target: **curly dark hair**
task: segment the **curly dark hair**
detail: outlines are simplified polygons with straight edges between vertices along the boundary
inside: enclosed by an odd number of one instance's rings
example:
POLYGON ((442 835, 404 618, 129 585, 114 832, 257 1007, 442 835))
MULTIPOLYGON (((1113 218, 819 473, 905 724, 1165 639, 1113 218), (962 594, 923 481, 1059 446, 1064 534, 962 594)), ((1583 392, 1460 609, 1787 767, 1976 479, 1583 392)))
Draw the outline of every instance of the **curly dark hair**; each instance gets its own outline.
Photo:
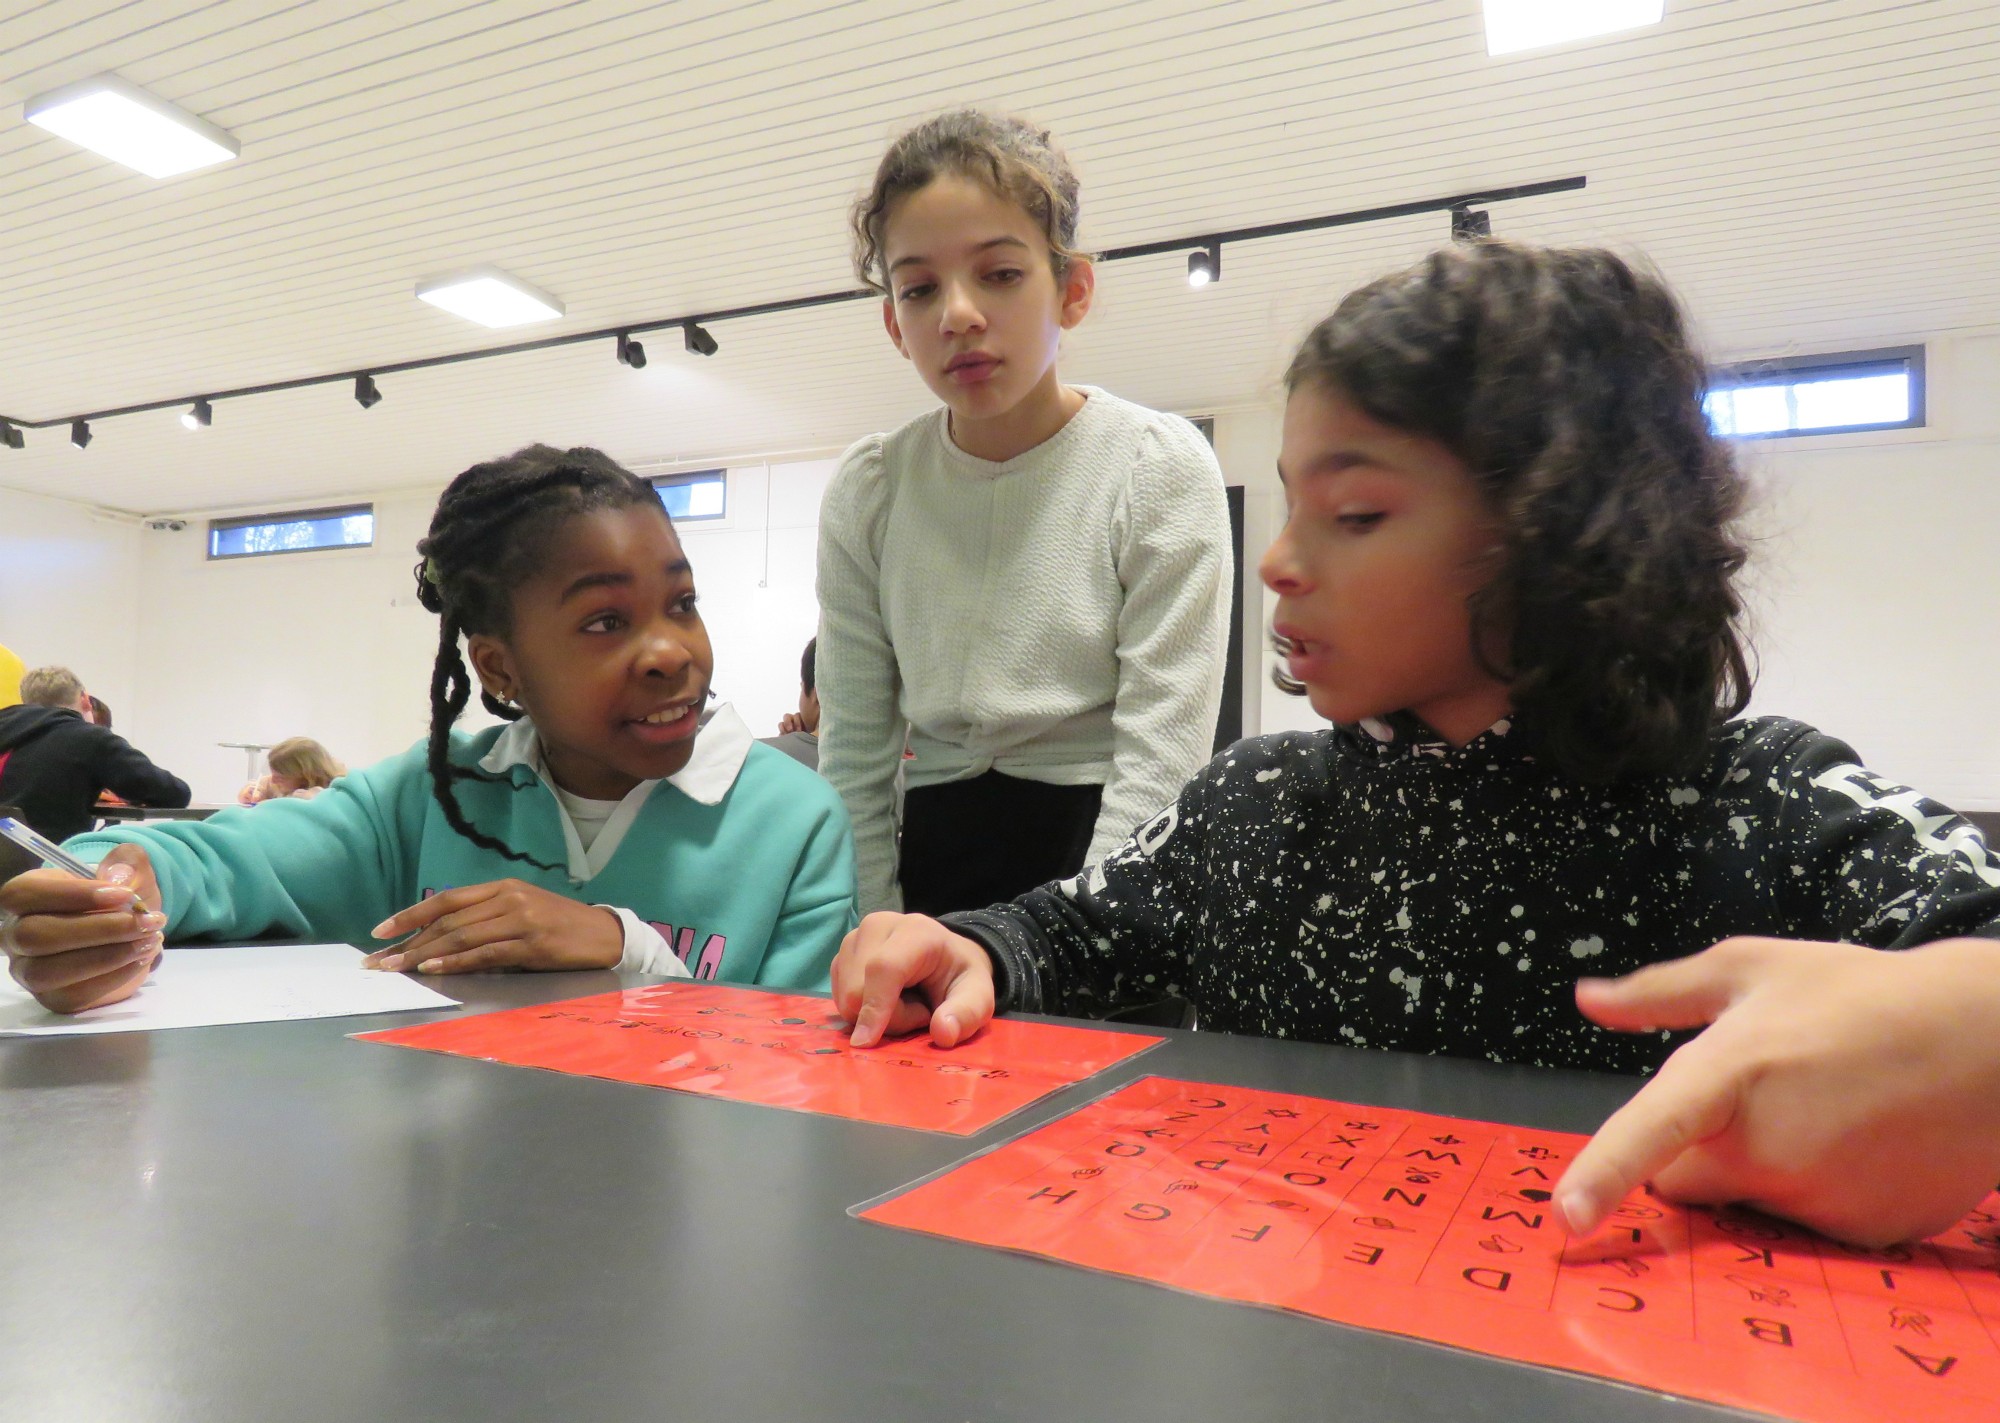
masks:
MULTIPOLYGON (((562 869, 520 852, 471 825, 452 789, 457 781, 495 779, 475 767, 455 766, 449 759, 449 731, 468 703, 473 682, 459 647, 462 635, 510 635, 513 590, 536 572, 555 532, 571 517, 602 509, 649 507, 668 517, 655 488, 594 448, 563 450, 538 444, 469 468, 454 479, 439 500, 426 537, 417 544, 416 593, 423 606, 440 617, 439 642, 433 669, 427 763, 435 797, 449 825, 473 843, 511 859, 549 870, 562 869)), ((508 721, 520 719, 522 710, 492 697, 482 686, 479 698, 489 712, 508 721)))
POLYGON ((1487 668, 1509 683, 1513 704, 1559 770, 1592 784, 1683 769, 1700 757, 1715 726, 1746 706, 1754 678, 1736 625, 1742 606, 1733 582, 1747 555, 1735 528, 1746 490, 1729 447, 1712 433, 1701 404, 1707 378, 1677 301, 1662 280, 1607 251, 1478 241, 1457 244, 1353 292, 1305 338, 1286 375, 1288 393, 1316 385, 1345 396, 1374 420, 1439 441, 1466 465, 1503 527, 1500 570, 1472 602, 1475 656, 1505 647, 1507 665, 1487 668))
POLYGON ((854 267, 859 280, 876 292, 888 293, 884 240, 890 208, 900 198, 920 190, 942 175, 955 174, 983 182, 996 194, 1019 205, 1037 221, 1050 247, 1055 275, 1060 282, 1073 262, 1084 256, 1075 246, 1080 209, 1080 183, 1065 154, 1047 131, 1019 117, 993 115, 969 106, 942 113, 899 135, 882 158, 869 190, 856 200, 850 214, 854 267))

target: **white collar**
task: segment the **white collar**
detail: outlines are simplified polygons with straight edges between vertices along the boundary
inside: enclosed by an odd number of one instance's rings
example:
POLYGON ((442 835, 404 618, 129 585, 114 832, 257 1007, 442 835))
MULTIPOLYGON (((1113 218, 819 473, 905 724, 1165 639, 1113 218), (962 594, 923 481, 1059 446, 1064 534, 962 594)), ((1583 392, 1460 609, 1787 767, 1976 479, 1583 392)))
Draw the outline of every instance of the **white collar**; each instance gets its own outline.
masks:
MULTIPOLYGON (((705 714, 689 760, 681 770, 663 780, 701 804, 717 805, 733 785, 755 739, 731 703, 718 703, 705 714)), ((543 780, 549 779, 534 724, 525 716, 506 727, 479 763, 481 769, 499 775, 516 765, 525 765, 543 780)), ((659 781, 644 781, 633 793, 657 785, 659 781)))
MULTIPOLYGON (((663 781, 702 805, 717 805, 731 789, 754 740, 746 724, 728 703, 719 703, 705 714, 687 765, 663 781)), ((571 878, 581 883, 601 872, 622 842, 625 833, 661 780, 646 780, 626 794, 587 854, 568 814, 556 796, 556 807, 564 832, 571 878)), ((517 765, 526 767, 554 793, 555 788, 547 771, 537 732, 525 716, 505 728, 479 763, 480 769, 501 776, 517 765)))

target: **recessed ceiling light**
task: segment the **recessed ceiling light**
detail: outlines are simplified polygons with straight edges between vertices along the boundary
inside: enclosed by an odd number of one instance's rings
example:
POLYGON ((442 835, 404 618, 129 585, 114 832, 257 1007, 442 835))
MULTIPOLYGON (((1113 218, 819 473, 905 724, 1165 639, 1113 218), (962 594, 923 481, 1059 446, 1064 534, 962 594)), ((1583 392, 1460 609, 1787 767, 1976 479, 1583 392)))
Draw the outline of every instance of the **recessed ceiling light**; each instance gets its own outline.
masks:
POLYGON ((228 132, 111 74, 74 83, 26 102, 22 114, 29 121, 76 144, 158 180, 238 157, 240 146, 228 132))
POLYGON ((1489 55, 1500 55, 1659 23, 1663 20, 1665 0, 1483 0, 1489 55))
POLYGON ((495 268, 483 267, 452 276, 418 284, 416 295, 425 301, 492 329, 558 318, 564 314, 563 304, 555 298, 495 268))

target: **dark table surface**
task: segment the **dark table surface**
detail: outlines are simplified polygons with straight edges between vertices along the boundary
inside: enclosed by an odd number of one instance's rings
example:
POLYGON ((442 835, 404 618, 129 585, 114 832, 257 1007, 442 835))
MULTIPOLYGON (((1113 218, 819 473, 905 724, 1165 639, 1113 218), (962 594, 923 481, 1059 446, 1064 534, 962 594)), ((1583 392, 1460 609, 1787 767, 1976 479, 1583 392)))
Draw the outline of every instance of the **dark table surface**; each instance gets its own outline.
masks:
POLYGON ((126 804, 99 803, 93 807, 93 812, 98 818, 113 822, 126 822, 156 820, 204 820, 225 807, 218 805, 202 804, 176 808, 149 807, 126 804))
MULTIPOLYGON (((348 1033, 428 1021, 427 1013, 0 1043, 0 1418, 13 1423, 121 1420, 819 1420, 1509 1420, 1709 1420, 1744 1416, 1632 1389, 858 1222, 845 1211, 1139 1075, 1160 1074, 1573 1131, 1590 1131, 1633 1089, 1630 1080, 1187 1032, 974 1138, 951 1138, 350 1041, 348 1033)), ((456 977, 441 985, 475 1012, 600 992, 642 980, 597 974, 456 977)))

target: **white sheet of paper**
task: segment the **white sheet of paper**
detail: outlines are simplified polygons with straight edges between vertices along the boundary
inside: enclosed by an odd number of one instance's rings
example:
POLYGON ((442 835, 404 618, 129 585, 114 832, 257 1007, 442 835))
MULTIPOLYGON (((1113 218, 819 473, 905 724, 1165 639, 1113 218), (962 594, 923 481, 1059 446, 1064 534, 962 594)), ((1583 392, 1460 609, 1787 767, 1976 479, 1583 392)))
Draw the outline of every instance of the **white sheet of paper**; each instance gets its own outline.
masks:
POLYGON ((75 1015, 57 1015, 42 1008, 11 977, 0 971, 0 1037, 84 1034, 373 1014, 456 1007, 460 1004, 401 974, 360 969, 361 951, 347 945, 312 944, 166 950, 161 965, 135 995, 125 1001, 75 1015))

